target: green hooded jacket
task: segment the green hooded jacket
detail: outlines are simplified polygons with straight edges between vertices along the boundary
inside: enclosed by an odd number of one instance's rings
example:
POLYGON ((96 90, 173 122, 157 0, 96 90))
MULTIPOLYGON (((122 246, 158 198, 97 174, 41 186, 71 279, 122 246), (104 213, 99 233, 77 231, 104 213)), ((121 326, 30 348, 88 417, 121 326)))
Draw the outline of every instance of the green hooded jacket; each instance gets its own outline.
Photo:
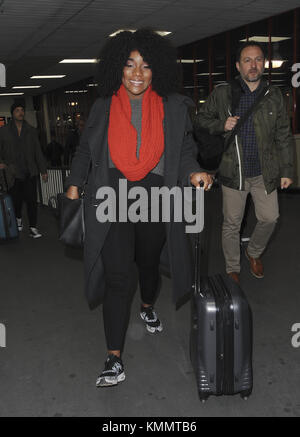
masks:
MULTIPOLYGON (((257 142, 261 169, 267 194, 269 194, 280 185, 280 178, 293 178, 294 172, 293 168, 294 158, 294 139, 291 130, 290 123, 282 93, 278 87, 269 85, 263 98, 253 112, 253 121, 257 142)), ((243 92, 238 80, 217 86, 200 109, 194 121, 198 128, 205 129, 211 134, 222 134, 225 138, 231 135, 229 131, 225 133, 224 126, 228 117, 232 116, 232 99, 243 92)), ((243 171, 243 148, 239 131, 223 155, 219 169, 219 176, 222 184, 233 189, 244 190, 245 182, 243 171)), ((267 86, 267 82, 263 79, 263 86, 267 86)))

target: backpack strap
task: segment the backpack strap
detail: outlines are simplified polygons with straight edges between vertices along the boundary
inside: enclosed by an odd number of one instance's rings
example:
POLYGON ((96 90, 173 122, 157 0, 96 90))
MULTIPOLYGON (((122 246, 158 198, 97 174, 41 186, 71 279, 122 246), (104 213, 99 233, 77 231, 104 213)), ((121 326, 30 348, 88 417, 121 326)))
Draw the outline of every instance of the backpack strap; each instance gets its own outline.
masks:
POLYGON ((238 122, 234 128, 231 132, 230 136, 225 140, 224 152, 227 150, 232 140, 239 131, 243 125, 254 111, 255 109, 261 101, 269 91, 269 87, 268 85, 264 87, 263 88, 257 97, 255 101, 242 117, 240 118, 238 122))

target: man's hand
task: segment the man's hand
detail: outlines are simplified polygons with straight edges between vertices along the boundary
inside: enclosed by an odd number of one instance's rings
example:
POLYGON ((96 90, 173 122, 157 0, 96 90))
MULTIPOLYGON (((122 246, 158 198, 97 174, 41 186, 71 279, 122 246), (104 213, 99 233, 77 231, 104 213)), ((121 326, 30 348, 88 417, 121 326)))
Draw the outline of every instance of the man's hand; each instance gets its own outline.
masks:
POLYGON ((78 199, 79 197, 78 187, 76 186, 70 186, 67 191, 66 193, 66 197, 72 200, 78 199))
POLYGON ((233 117, 229 117, 226 121, 224 127, 225 132, 231 131, 236 125, 240 117, 239 116, 235 116, 233 117))
POLYGON ((281 189, 285 189, 289 187, 293 182, 292 179, 288 178, 281 178, 281 189))
POLYGON ((2 170, 7 168, 6 164, 2 163, 0 163, 0 169, 2 170))
POLYGON ((195 186, 196 188, 200 188, 200 182, 203 181, 204 183, 204 187, 205 191, 209 190, 211 187, 213 183, 213 179, 211 175, 205 172, 198 172, 196 173, 192 173, 190 176, 190 180, 191 184, 195 186))
POLYGON ((43 182, 47 182, 48 181, 48 177, 47 173, 43 174, 42 175, 43 182))

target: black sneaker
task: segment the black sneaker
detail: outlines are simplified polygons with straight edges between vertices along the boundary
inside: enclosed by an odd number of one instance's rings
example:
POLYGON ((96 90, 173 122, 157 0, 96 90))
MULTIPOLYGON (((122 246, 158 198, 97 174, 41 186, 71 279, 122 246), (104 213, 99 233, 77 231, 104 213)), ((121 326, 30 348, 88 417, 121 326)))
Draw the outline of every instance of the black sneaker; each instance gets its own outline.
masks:
POLYGON ((107 358, 103 372, 101 373, 96 382, 96 387, 103 387, 114 386, 121 382, 125 380, 124 366, 121 359, 116 356, 112 354, 107 357, 107 358))
POLYGON ((153 306, 147 307, 145 307, 141 305, 141 308, 140 315, 142 319, 146 323, 146 327, 147 331, 151 333, 160 332, 164 329, 163 328, 162 324, 158 318, 156 313, 154 310, 153 306))

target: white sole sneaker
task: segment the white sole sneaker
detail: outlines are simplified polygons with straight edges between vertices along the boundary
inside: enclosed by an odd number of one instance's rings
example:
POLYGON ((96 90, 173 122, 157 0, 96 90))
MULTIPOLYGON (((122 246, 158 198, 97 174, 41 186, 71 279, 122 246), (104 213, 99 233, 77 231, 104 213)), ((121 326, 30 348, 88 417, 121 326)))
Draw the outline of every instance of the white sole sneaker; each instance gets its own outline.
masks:
POLYGON ((18 219, 18 218, 16 219, 17 223, 18 231, 21 232, 22 232, 23 228, 23 226, 22 219, 18 219))
POLYGON ((35 239, 42 237, 42 233, 41 235, 38 230, 35 228, 30 228, 29 235, 31 237, 35 239))
POLYGON ((153 334, 157 332, 162 332, 163 330, 163 326, 161 322, 159 323, 161 324, 156 327, 155 327, 148 325, 146 318, 145 319, 144 313, 140 312, 140 316, 143 321, 144 321, 146 325, 146 329, 149 333, 153 334))
POLYGON ((125 379, 125 373, 123 372, 116 377, 104 377, 99 377, 96 382, 96 387, 105 387, 114 386, 121 382, 123 382, 125 379))
POLYGON ((163 331, 163 327, 161 323, 158 327, 152 327, 148 325, 146 325, 146 328, 149 333, 153 334, 157 332, 161 332, 163 331))

